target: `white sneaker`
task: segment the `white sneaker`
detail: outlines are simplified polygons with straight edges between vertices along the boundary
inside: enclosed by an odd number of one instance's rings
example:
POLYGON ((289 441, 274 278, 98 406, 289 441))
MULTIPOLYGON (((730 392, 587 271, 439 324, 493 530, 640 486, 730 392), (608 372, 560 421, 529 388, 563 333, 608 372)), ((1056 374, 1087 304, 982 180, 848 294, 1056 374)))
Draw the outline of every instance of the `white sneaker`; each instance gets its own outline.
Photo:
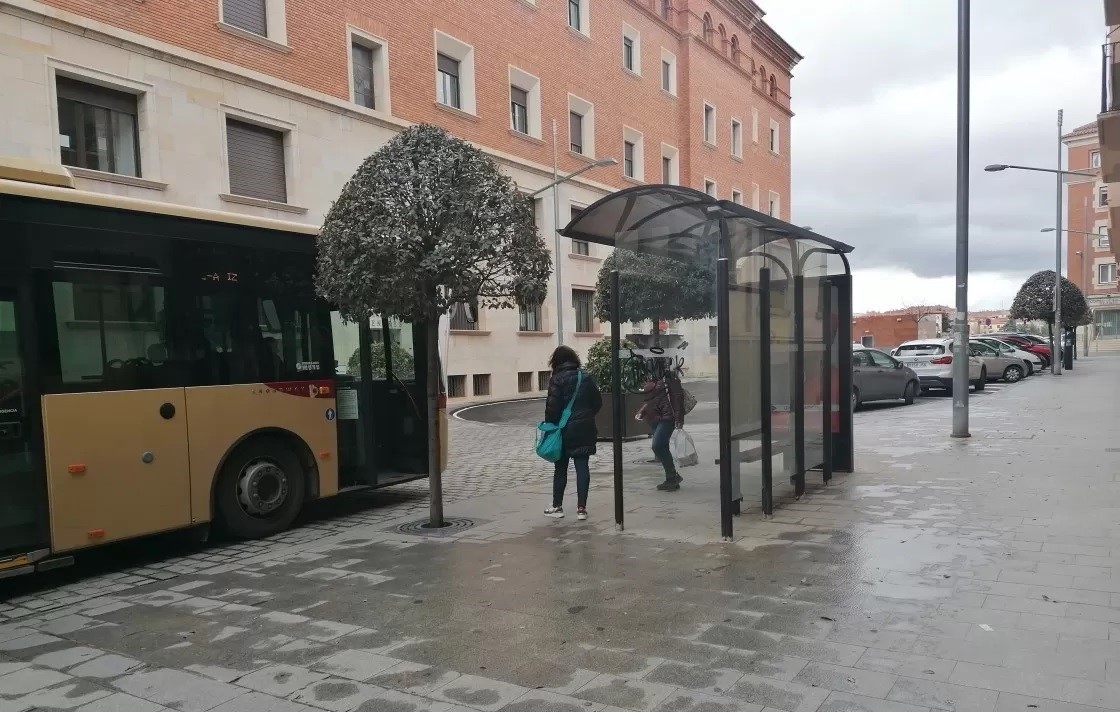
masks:
POLYGON ((562 506, 560 507, 550 507, 544 510, 544 514, 549 517, 558 519, 564 517, 564 512, 562 506))
POLYGON ((588 517, 586 509, 582 508, 577 510, 577 519, 581 521, 587 520, 588 517))

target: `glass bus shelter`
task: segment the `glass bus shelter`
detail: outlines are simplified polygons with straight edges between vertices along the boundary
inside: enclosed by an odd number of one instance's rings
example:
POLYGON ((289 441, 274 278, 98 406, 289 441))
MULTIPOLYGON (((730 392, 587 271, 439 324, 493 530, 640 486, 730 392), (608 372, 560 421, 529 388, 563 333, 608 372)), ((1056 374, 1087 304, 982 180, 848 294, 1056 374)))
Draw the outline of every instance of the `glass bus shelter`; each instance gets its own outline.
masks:
MULTIPOLYGON (((569 223, 561 233, 568 237, 682 262, 711 276, 715 315, 719 412, 719 490, 721 533, 727 539, 733 535, 732 516, 740 511, 745 485, 758 487, 761 511, 768 516, 774 512, 775 477, 788 477, 797 498, 805 493, 807 473, 818 471, 826 484, 835 472, 853 471, 853 430, 851 401, 851 277, 847 256, 853 247, 737 204, 682 186, 652 185, 623 189, 596 202, 569 223)), ((615 515, 618 527, 623 527, 622 444, 621 360, 631 352, 620 350, 619 297, 628 280, 616 270, 611 275, 613 359, 615 515)))

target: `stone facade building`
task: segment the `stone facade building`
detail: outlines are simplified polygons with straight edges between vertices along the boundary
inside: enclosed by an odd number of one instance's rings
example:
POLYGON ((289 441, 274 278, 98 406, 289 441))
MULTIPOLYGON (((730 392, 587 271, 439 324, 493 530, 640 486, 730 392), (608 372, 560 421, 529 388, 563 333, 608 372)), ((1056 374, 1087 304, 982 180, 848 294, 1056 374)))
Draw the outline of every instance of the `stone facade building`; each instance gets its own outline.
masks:
MULTIPOLYGON (((552 181, 554 159, 561 176, 608 157, 618 164, 594 168, 556 190, 560 227, 577 211, 613 190, 641 183, 680 183, 790 219, 791 72, 801 58, 763 19, 763 11, 750 0, 495 0, 486 3, 446 2, 351 3, 313 0, 0 0, 0 86, 4 87, 5 110, 0 117, 0 154, 70 165, 80 188, 317 224, 360 161, 408 124, 435 123, 487 151, 529 193, 552 181)), ((563 313, 564 341, 582 352, 605 332, 589 308, 604 248, 563 239, 556 255, 563 277, 539 312, 483 311, 477 324, 454 318, 448 368, 454 396, 468 401, 538 392, 549 351, 557 344, 557 314, 563 313)), ((551 248, 554 241, 553 190, 537 199, 537 224, 551 248)), ((694 325, 696 345, 707 345, 707 325, 694 325)))

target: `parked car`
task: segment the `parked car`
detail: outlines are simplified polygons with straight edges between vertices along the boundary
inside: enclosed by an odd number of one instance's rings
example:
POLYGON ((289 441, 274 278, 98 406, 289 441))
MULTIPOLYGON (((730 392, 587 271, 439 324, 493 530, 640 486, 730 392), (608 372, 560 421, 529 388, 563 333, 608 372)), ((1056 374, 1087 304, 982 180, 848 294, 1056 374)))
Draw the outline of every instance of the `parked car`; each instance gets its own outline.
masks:
POLYGON ((1030 370, 1029 364, 1024 360, 1007 353, 1003 353, 996 347, 977 339, 970 339, 969 348, 971 355, 978 357, 984 362, 988 380, 1003 380, 1009 383, 1015 383, 1026 377, 1030 370))
POLYGON ((902 399, 909 406, 920 392, 920 382, 916 372, 882 351, 854 344, 852 361, 853 365, 853 378, 852 407, 857 410, 861 404, 871 401, 892 400, 902 399))
POLYGON ((1043 358, 1039 354, 1021 349, 1010 342, 993 336, 977 336, 973 340, 989 345, 1004 354, 1023 360, 1028 366, 1027 376, 1033 375, 1037 372, 1041 372, 1045 367, 1043 358))
POLYGON ((995 337, 1021 349, 1037 354, 1043 359, 1044 364, 1043 368, 1048 368, 1052 359, 1051 350, 1048 345, 1036 342, 1033 338, 1029 338, 1022 335, 1010 333, 995 333, 986 335, 995 337))
MULTIPOLYGON (((894 356, 917 373, 921 390, 942 389, 951 395, 953 388, 953 380, 952 365, 955 357, 952 339, 939 338, 907 341, 894 350, 894 356)), ((987 377, 987 370, 980 358, 969 355, 969 383, 977 391, 985 389, 987 377)))

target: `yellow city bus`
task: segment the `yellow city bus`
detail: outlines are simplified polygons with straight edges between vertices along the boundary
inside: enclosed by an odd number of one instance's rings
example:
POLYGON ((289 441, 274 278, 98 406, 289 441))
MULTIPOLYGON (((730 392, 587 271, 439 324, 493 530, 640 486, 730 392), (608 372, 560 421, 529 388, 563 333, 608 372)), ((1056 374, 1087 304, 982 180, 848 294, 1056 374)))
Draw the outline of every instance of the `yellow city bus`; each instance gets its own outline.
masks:
MULTIPOLYGON (((331 496, 351 487, 380 487, 428 475, 424 327, 377 317, 366 323, 347 323, 313 292, 316 228, 307 225, 76 190, 66 169, 0 160, 0 577, 63 565, 81 548, 210 523, 236 538, 266 537, 289 527, 307 500, 331 496)), ((446 465, 446 402, 439 402, 441 469, 446 465)))

